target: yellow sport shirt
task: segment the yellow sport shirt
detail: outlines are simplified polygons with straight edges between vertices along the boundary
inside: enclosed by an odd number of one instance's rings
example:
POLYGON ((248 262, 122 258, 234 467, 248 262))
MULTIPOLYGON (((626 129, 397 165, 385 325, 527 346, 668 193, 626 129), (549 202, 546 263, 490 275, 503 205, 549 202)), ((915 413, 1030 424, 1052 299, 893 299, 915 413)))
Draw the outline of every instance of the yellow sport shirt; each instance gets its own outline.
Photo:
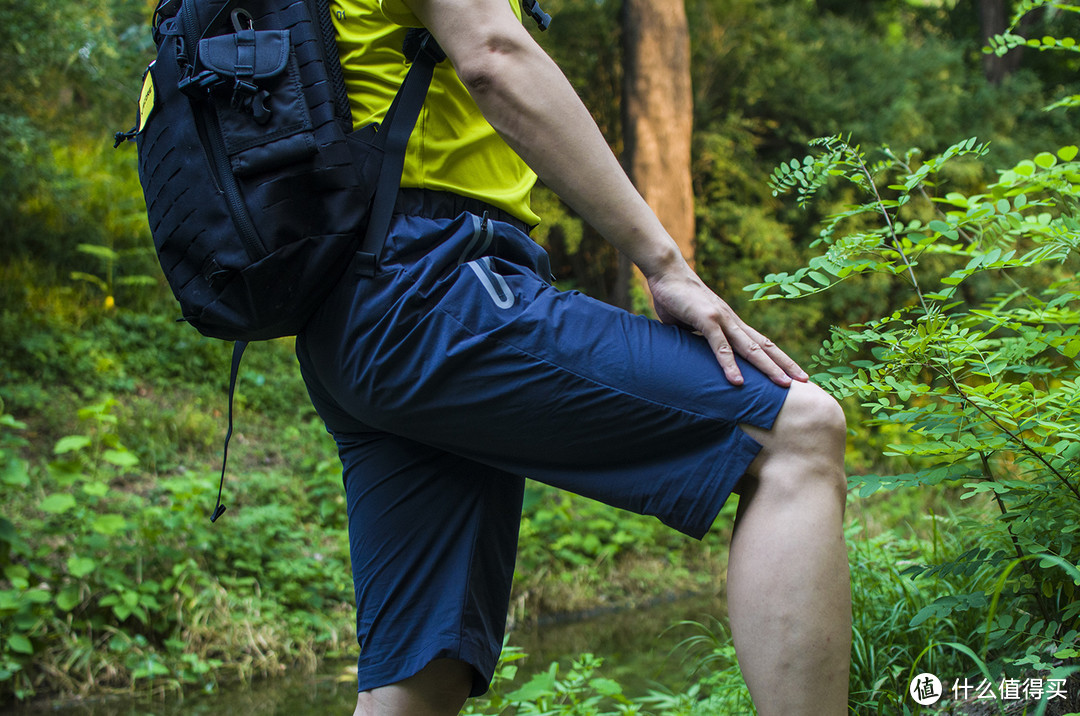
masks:
MULTIPOLYGON (((401 183, 405 187, 445 191, 480 200, 506 211, 529 225, 539 223, 539 217, 530 209, 529 198, 537 177, 486 121, 449 62, 445 61, 437 66, 422 110, 409 142, 401 183)), ((330 4, 336 30, 339 51, 355 128, 382 120, 408 69, 401 51, 406 27, 420 27, 420 22, 400 0, 331 0, 330 4)), ((520 8, 516 0, 510 1, 520 18, 520 8)))

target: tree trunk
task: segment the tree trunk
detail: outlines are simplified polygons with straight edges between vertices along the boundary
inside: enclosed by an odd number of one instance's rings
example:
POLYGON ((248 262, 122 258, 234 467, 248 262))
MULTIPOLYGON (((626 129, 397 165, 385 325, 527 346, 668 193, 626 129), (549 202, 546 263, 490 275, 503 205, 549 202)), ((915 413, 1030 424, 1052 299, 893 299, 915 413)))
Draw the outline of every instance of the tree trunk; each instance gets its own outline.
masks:
MULTIPOLYGON (((984 46, 988 45, 990 38, 1005 31, 1009 22, 1009 10, 1006 0, 978 0, 980 38, 984 46)), ((1018 69, 1022 56, 1022 48, 1014 48, 1001 57, 993 53, 983 55, 982 59, 984 75, 989 82, 996 86, 1018 69)), ((1027 22, 1022 22, 1020 30, 1022 31, 1027 22)))
MULTIPOLYGON (((689 31, 684 4, 681 0, 623 0, 622 21, 624 68, 622 108, 623 118, 623 163, 631 179, 691 263, 693 258, 694 217, 691 169, 692 98, 689 31)), ((642 279, 625 257, 620 257, 618 285, 615 292, 615 303, 627 308, 631 307, 631 284, 642 279)))

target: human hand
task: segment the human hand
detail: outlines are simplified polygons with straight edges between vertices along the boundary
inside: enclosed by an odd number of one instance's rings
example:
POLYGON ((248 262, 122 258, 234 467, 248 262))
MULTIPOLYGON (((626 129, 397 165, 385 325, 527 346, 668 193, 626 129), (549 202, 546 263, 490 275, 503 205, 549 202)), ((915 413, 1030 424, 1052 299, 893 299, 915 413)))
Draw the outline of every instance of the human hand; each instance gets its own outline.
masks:
POLYGON ((707 340, 727 378, 733 385, 743 385, 744 379, 733 356, 737 354, 759 369, 776 384, 787 387, 794 381, 808 382, 808 374, 770 340, 747 324, 684 263, 679 266, 648 278, 648 284, 653 297, 655 310, 661 322, 680 326, 698 332, 707 340))

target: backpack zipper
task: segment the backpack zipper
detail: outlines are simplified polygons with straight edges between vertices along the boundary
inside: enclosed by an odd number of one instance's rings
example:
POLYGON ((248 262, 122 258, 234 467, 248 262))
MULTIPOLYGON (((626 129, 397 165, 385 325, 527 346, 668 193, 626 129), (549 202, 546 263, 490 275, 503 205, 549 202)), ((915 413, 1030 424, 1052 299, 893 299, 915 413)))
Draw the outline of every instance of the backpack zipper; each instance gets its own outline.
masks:
MULTIPOLYGON (((209 141, 211 166, 225 197, 235 224, 250 258, 254 261, 265 257, 267 253, 249 214, 235 177, 232 172, 215 112, 212 106, 193 113, 197 121, 202 120, 204 135, 209 141)), ((192 2, 184 2, 181 6, 184 40, 187 45, 186 52, 189 57, 189 71, 193 68, 200 38, 195 31, 196 21, 192 2)))

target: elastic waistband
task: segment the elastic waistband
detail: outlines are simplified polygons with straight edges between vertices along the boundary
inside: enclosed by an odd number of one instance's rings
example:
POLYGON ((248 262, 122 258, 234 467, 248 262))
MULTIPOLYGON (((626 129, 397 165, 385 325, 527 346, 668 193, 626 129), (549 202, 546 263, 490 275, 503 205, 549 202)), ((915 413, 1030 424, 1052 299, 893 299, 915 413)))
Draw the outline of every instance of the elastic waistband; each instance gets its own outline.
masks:
POLYGON ((528 234, 532 227, 504 210, 497 208, 477 199, 462 196, 449 192, 410 188, 400 188, 396 199, 394 213, 417 216, 453 219, 465 211, 481 217, 485 212, 490 219, 506 223, 528 234))

